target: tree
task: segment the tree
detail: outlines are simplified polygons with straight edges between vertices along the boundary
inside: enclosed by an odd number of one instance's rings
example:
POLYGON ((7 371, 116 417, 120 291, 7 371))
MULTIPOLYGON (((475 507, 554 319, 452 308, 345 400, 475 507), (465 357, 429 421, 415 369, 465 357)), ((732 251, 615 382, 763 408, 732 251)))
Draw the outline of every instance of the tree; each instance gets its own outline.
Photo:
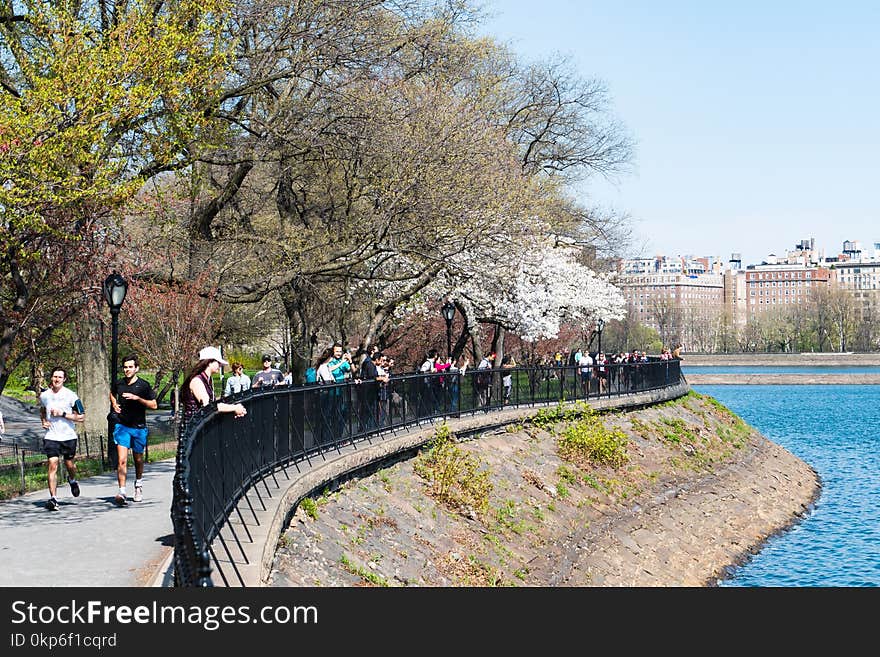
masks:
MULTIPOLYGON (((227 43, 223 38, 225 0, 113 3, 87 0, 79 3, 21 1, 0 6, 0 181, 0 243, 4 244, 0 261, 0 390, 11 372, 27 356, 23 343, 44 342, 75 315, 96 322, 101 283, 120 246, 115 228, 116 213, 150 176, 184 166, 197 141, 210 141, 217 123, 212 108, 216 106, 216 91, 224 69, 227 43)), ((105 370, 102 363, 82 363, 105 370)))
POLYGON ((122 312, 126 320, 123 324, 125 338, 135 351, 142 355, 143 362, 158 368, 154 384, 160 400, 170 388, 177 388, 181 375, 185 375, 195 361, 195 356, 202 347, 213 344, 222 321, 222 311, 212 295, 205 296, 206 280, 211 277, 207 271, 193 281, 170 284, 133 280, 122 312), (168 383, 162 388, 162 381, 167 373, 168 383))
POLYGON ((671 345, 681 343, 681 314, 680 309, 673 299, 662 296, 654 296, 650 302, 650 310, 651 316, 658 329, 659 334, 664 345, 671 345))

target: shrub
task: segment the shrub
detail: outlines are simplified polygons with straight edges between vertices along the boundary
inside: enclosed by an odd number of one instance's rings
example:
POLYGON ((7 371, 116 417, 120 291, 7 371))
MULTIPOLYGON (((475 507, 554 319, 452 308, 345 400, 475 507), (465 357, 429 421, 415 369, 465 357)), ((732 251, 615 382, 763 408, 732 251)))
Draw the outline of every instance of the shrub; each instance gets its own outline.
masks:
POLYGON ((616 468, 628 463, 629 457, 627 450, 628 441, 625 433, 619 428, 609 429, 605 426, 600 417, 593 413, 568 426, 558 439, 557 446, 560 456, 569 460, 578 461, 585 460, 598 465, 609 465, 616 468))
POLYGON ((485 515, 489 506, 489 497, 493 488, 487 471, 481 470, 482 462, 478 457, 463 450, 457 445, 446 424, 439 427, 427 449, 418 456, 414 463, 414 472, 431 483, 431 495, 443 504, 455 510, 473 509, 478 514, 485 515))

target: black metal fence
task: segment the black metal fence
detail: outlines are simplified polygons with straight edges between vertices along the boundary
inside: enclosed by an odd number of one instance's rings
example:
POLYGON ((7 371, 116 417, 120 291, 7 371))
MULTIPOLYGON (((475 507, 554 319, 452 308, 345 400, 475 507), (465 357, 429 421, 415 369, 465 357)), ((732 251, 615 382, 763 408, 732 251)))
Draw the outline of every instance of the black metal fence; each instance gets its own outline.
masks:
POLYGON ((251 540, 238 503, 243 499, 254 514, 247 492, 253 488, 258 504, 263 504, 261 485, 269 495, 266 480, 286 473, 287 466, 320 457, 331 450, 434 420, 497 410, 508 406, 529 405, 610 397, 678 385, 681 378, 678 360, 639 362, 582 369, 574 366, 478 370, 393 376, 387 383, 372 381, 284 386, 250 390, 223 400, 243 402, 249 413, 239 420, 229 414, 217 412, 215 403, 202 409, 182 427, 178 448, 171 514, 174 528, 174 579, 176 586, 211 586, 212 561, 226 586, 233 575, 243 584, 231 551, 243 553, 242 540, 251 540), (224 573, 214 550, 221 549, 235 572, 224 573), (231 514, 239 514, 240 523, 228 523, 231 514), (224 526, 231 539, 220 536, 224 526))

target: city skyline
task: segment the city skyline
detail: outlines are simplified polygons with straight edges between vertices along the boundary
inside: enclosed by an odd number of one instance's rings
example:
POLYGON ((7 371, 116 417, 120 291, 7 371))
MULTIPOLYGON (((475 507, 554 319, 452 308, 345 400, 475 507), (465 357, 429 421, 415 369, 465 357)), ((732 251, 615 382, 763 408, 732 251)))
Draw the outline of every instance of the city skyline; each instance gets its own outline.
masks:
POLYGON ((637 143, 632 171, 607 180, 598 175, 578 188, 588 204, 632 216, 634 243, 629 257, 650 257, 656 254, 729 257, 732 252, 742 253, 743 263, 757 263, 812 236, 828 256, 837 252, 845 240, 860 241, 865 249, 880 239, 880 202, 873 190, 877 176, 876 153, 880 144, 880 122, 877 118, 880 47, 874 36, 880 21, 880 7, 866 2, 820 3, 738 3, 731 7, 692 2, 614 4, 568 0, 494 0, 483 5, 488 15, 479 31, 505 43, 528 63, 558 54, 568 56, 581 76, 605 81, 612 99, 611 112, 637 143))

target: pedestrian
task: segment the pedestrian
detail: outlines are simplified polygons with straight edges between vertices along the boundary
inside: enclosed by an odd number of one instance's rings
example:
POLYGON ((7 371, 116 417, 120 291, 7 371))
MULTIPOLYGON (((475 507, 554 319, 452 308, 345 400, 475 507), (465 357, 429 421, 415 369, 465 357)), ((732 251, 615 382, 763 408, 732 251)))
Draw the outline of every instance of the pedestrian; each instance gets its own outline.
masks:
POLYGON ((262 369, 253 376, 252 383, 252 388, 259 388, 269 386, 273 386, 279 383, 283 380, 283 375, 281 371, 272 367, 272 360, 270 355, 264 355, 262 359, 262 369))
POLYGON ((67 473, 71 493, 74 498, 80 496, 80 487, 76 479, 76 471, 75 458, 78 438, 73 422, 82 422, 85 418, 83 406, 76 393, 64 386, 66 379, 66 370, 61 367, 54 367, 51 371, 50 387, 40 394, 40 414, 42 427, 47 430, 43 444, 43 450, 47 457, 49 500, 45 508, 51 511, 58 510, 59 505, 56 497, 57 485, 57 475, 59 459, 63 458, 67 473))
POLYGON ((243 372, 243 364, 234 360, 231 365, 233 374, 227 378, 223 396, 229 396, 240 393, 251 388, 251 378, 243 372))
MULTIPOLYGON (((181 386, 179 394, 183 410, 183 421, 181 425, 181 435, 192 416, 200 409, 215 401, 214 387, 211 379, 212 375, 220 371, 221 366, 228 366, 228 362, 223 359, 219 349, 213 345, 202 349, 199 353, 199 360, 185 379, 181 386)), ((220 401, 216 405, 217 411, 223 413, 234 413, 236 418, 243 417, 248 412, 242 403, 228 403, 220 401)))
POLYGON ((492 379, 491 370, 494 364, 496 353, 492 352, 482 358, 480 362, 477 366, 477 372, 474 378, 474 386, 476 390, 479 404, 484 410, 488 411, 488 405, 491 399, 491 383, 492 379))
POLYGON ((584 352, 581 357, 578 363, 582 388, 584 397, 589 397, 590 390, 591 386, 592 372, 594 362, 588 351, 584 352))
MULTIPOLYGON (((338 387, 331 390, 321 390, 317 393, 319 402, 316 409, 321 414, 313 426, 318 426, 318 445, 324 445, 335 439, 335 432, 337 428, 337 405, 338 387)), ((315 366, 316 376, 316 382, 320 385, 330 385, 335 383, 335 378, 329 368, 329 362, 333 358, 334 352, 332 347, 327 347, 321 353, 317 359, 315 366)))
POLYGON ((596 375, 598 383, 598 391, 601 396, 607 389, 608 371, 608 367, 609 362, 604 352, 600 352, 597 356, 595 363, 596 367, 596 375))
POLYGON ((501 367, 503 371, 502 381, 504 398, 504 404, 509 404, 512 390, 513 380, 511 370, 518 365, 512 355, 505 355, 502 360, 501 367))
POLYGON ((357 380, 361 382, 356 389, 358 405, 358 421, 360 429, 368 432, 376 429, 378 423, 379 397, 378 364, 374 359, 379 350, 371 349, 369 353, 364 353, 361 361, 357 380))
POLYGON ((387 368, 388 364, 388 358, 379 351, 373 351, 370 358, 375 362, 376 368, 376 379, 378 383, 378 396, 377 400, 378 410, 378 424, 380 428, 385 426, 386 422, 389 418, 388 402, 390 397, 389 392, 389 387, 390 373, 387 368))
POLYGON ((420 365, 419 372, 424 375, 420 393, 419 394, 419 417, 431 417, 437 412, 439 377, 429 375, 437 371, 436 366, 438 355, 437 350, 432 348, 427 353, 425 361, 420 365))
POLYGON ((113 410, 118 417, 113 434, 117 452, 117 477, 119 490, 114 499, 118 506, 127 506, 126 482, 127 474, 127 460, 130 449, 134 455, 135 470, 134 501, 141 502, 143 498, 143 484, 144 456, 147 442, 146 409, 156 410, 157 406, 156 394, 148 382, 138 376, 139 362, 137 355, 132 354, 122 358, 123 378, 116 381, 110 393, 110 399, 113 410))
MULTIPOLYGON (((343 383, 352 375, 352 358, 350 353, 344 349, 341 343, 337 342, 332 345, 333 354, 326 365, 333 378, 335 383, 343 383)), ((337 440, 343 437, 348 427, 347 419, 348 415, 348 392, 341 387, 336 387, 334 391, 335 405, 335 411, 332 415, 331 429, 332 437, 337 440)))
POLYGON ((336 383, 344 382, 350 376, 352 369, 352 358, 350 353, 344 350, 342 344, 337 342, 332 347, 333 353, 332 357, 327 364, 330 371, 336 383))

